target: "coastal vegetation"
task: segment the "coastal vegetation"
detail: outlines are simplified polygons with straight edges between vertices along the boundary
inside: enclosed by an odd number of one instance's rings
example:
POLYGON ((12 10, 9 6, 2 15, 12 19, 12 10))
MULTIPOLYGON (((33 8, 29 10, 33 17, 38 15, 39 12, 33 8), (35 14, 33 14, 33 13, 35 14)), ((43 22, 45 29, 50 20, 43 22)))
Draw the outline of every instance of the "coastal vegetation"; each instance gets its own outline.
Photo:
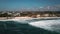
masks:
POLYGON ((26 17, 24 16, 31 17, 35 17, 33 18, 42 17, 60 17, 60 11, 9 11, 3 12, 5 11, 0 11, 0 17, 26 17))

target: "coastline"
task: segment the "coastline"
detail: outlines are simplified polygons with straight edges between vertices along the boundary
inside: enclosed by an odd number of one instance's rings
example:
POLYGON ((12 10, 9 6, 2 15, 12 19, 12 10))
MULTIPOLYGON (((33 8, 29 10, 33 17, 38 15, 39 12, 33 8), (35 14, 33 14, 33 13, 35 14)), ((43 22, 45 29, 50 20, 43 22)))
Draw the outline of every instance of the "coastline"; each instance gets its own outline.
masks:
POLYGON ((49 19, 58 18, 59 20, 60 17, 42 17, 38 18, 26 17, 7 17, 9 18, 5 17, 0 17, 0 21, 2 21, 6 20, 4 21, 9 20, 25 20, 36 19, 49 19))

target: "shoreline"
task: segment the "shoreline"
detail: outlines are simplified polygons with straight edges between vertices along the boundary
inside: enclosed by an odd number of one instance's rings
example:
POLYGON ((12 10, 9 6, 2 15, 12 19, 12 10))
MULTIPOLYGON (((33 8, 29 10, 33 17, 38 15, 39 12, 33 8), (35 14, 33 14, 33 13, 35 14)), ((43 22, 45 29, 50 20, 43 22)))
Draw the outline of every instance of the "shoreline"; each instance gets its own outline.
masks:
MULTIPOLYGON (((0 20, 9 19, 14 19, 12 18, 16 19, 20 19, 18 18, 23 19, 29 19, 34 17, 0 17, 0 20)), ((60 18, 60 17, 37 17, 40 18, 60 18)))
POLYGON ((0 17, 0 21, 12 20, 25 20, 36 19, 51 19, 58 18, 59 20, 60 17, 42 17, 38 18, 26 17, 12 17, 14 18, 8 17, 10 18, 4 17, 0 17))

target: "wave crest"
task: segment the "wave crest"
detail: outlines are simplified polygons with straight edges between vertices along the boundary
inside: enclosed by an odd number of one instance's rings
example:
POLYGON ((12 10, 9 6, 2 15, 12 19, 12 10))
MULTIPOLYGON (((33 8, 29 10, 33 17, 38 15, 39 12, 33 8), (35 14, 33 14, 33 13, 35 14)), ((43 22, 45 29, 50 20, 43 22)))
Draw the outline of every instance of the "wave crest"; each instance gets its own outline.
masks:
POLYGON ((29 23, 29 25, 36 26, 34 27, 42 28, 47 30, 60 32, 60 20, 46 20, 42 21, 38 21, 29 23))

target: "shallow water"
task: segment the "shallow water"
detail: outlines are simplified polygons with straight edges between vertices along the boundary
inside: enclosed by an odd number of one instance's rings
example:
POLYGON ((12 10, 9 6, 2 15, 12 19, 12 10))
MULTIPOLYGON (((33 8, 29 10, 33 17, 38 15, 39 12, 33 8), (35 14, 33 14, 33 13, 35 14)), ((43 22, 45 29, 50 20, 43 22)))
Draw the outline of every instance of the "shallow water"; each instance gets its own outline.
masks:
POLYGON ((0 21, 0 34, 60 34, 59 31, 60 33, 59 29, 60 31, 60 26, 59 28, 60 23, 60 19, 31 19, 33 20, 29 20, 17 21, 0 21))

